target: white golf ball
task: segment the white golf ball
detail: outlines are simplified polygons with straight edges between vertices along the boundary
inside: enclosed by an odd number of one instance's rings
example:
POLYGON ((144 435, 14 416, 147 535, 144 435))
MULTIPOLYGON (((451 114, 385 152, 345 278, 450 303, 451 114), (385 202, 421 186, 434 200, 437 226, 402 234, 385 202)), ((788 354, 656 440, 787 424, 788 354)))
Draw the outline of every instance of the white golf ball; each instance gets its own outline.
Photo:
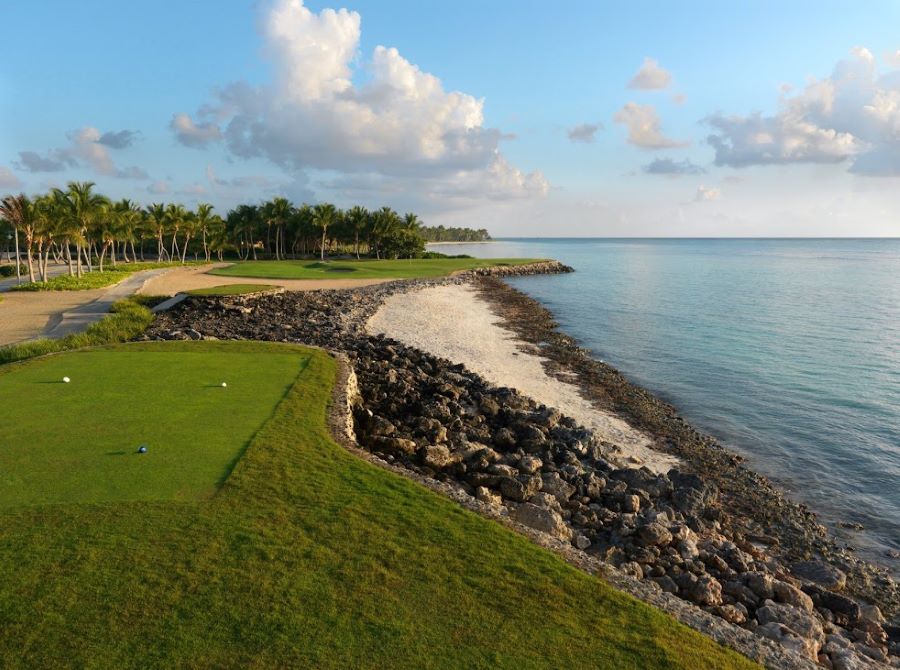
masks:
POLYGON ((68 376, 64 376, 62 380, 64 383, 68 383, 70 382, 70 378, 68 376))
POLYGON ((220 386, 224 388, 227 387, 227 383, 226 382, 222 382, 220 386))

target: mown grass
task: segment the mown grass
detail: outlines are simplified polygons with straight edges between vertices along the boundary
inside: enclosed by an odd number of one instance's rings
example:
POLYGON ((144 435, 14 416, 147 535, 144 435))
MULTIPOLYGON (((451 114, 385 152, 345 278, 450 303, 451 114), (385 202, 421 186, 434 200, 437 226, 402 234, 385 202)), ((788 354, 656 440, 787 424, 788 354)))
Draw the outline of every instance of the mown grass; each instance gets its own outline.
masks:
POLYGON ((225 296, 246 294, 272 290, 279 287, 267 284, 256 284, 248 283, 246 284, 233 284, 202 288, 187 291, 188 294, 199 296, 225 296))
MULTIPOLYGON (((171 263, 137 262, 139 263, 119 264, 114 267, 107 265, 101 273, 96 269, 92 272, 84 272, 81 278, 66 274, 50 278, 47 282, 36 281, 24 283, 10 288, 11 291, 71 291, 97 289, 117 284, 136 272, 154 269, 174 267, 182 267, 181 263, 171 263)), ((190 262, 186 265, 204 264, 190 262)))
POLYGON ((253 261, 239 262, 226 267, 213 269, 208 273, 212 275, 277 279, 334 279, 343 278, 366 279, 380 278, 385 279, 397 279, 444 276, 459 271, 498 265, 520 265, 535 262, 541 259, 487 259, 465 258, 443 258, 437 259, 365 260, 336 260, 323 263, 319 261, 253 261))
POLYGON ((133 296, 113 304, 109 315, 88 327, 85 331, 68 335, 58 339, 43 338, 15 344, 0 348, 0 365, 23 360, 43 355, 87 347, 115 343, 126 342, 138 336, 149 326, 153 319, 153 313, 143 304, 157 298, 142 296, 133 296))
MULTIPOLYGON (((257 434, 221 489, 210 499, 197 502, 148 502, 29 506, 0 511, 0 658, 4 667, 79 667, 517 668, 752 668, 756 665, 565 563, 500 525, 477 516, 411 482, 362 461, 333 443, 323 422, 335 373, 335 362, 322 352, 282 345, 284 351, 301 351, 310 360, 271 418, 257 434)), ((270 356, 273 345, 245 342, 176 342, 126 345, 128 352, 236 351, 270 356)), ((129 404, 108 407, 108 415, 129 414, 139 395, 129 404)), ((204 440, 204 426, 196 426, 195 440, 204 440)))
POLYGON ((189 500, 211 495, 256 432, 265 423, 309 357, 277 348, 246 354, 227 348, 214 351, 171 351, 165 347, 137 351, 121 347, 111 349, 87 350, 42 358, 24 366, 0 368, 0 407, 4 408, 3 448, 0 452, 0 508, 25 504, 150 500, 189 500), (52 408, 52 418, 33 409, 40 407, 52 408), (137 453, 140 446, 147 447, 147 453, 137 453))

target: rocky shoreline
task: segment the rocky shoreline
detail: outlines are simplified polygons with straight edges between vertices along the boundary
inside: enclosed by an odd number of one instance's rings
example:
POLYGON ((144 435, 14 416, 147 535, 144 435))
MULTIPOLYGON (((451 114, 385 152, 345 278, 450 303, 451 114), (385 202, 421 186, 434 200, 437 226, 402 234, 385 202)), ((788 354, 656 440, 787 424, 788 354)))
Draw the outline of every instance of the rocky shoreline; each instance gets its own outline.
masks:
POLYGON ((356 442, 379 460, 447 491, 485 513, 543 534, 571 561, 573 553, 602 573, 639 584, 645 600, 677 601, 707 622, 691 624, 772 667, 793 667, 770 648, 770 639, 811 662, 834 668, 900 666, 900 627, 884 622, 900 610, 897 586, 884 571, 859 561, 831 540, 810 511, 784 498, 768 481, 744 467, 739 458, 686 424, 670 406, 628 382, 616 370, 593 359, 557 329, 551 315, 536 302, 507 286, 497 277, 569 270, 559 263, 503 266, 444 279, 397 282, 353 290, 279 294, 256 297, 192 298, 159 315, 144 337, 154 339, 252 339, 296 342, 320 346, 345 355, 359 391, 352 414, 356 442), (604 408, 618 413, 655 438, 657 448, 682 458, 686 467, 661 475, 617 461, 615 446, 600 441, 573 420, 510 389, 494 387, 464 367, 366 331, 366 324, 387 296, 434 284, 474 282, 482 296, 529 347, 537 347, 554 375, 577 374, 583 395, 604 408), (760 643, 757 650, 737 641, 747 634, 760 643))

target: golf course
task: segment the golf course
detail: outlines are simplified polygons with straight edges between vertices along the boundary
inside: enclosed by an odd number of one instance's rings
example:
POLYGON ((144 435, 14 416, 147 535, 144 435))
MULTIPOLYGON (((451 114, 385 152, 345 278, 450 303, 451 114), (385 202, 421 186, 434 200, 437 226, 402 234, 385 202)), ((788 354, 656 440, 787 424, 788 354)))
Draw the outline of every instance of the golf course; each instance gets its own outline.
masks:
POLYGON ((422 258, 382 260, 370 259, 364 260, 300 261, 252 261, 238 262, 225 267, 213 269, 208 274, 222 276, 273 279, 334 279, 338 278, 371 279, 403 279, 445 276, 453 273, 485 267, 525 265, 538 262, 538 259, 422 258))
POLYGON ((0 655, 4 667, 102 667, 529 668, 566 667, 751 668, 751 662, 570 565, 498 524, 482 518, 408 480, 363 461, 332 441, 325 419, 336 374, 336 361, 323 351, 285 344, 204 341, 119 344, 55 354, 0 366, 0 404, 6 411, 0 504, 0 655))

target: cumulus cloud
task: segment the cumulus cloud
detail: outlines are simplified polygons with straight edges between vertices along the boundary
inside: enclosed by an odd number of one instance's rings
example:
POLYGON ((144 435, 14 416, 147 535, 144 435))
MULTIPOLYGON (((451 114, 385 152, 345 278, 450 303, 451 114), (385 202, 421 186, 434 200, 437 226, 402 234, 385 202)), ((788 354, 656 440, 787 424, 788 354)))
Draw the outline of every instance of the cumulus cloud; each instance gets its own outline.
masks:
POLYGON ((651 105, 641 105, 629 101, 614 117, 614 121, 625 125, 628 129, 628 142, 642 148, 651 149, 667 149, 687 146, 689 142, 672 140, 664 135, 661 130, 661 123, 655 108, 651 105))
POLYGON ((0 189, 19 189, 22 185, 22 184, 18 177, 8 168, 4 166, 0 166, 0 189))
POLYGON ((715 200, 719 197, 720 193, 719 189, 700 185, 697 189, 694 199, 694 202, 703 202, 715 200))
POLYGON ((31 151, 19 151, 19 161, 15 163, 18 168, 30 172, 57 172, 73 165, 73 163, 66 155, 62 154, 58 151, 53 152, 45 156, 41 156, 37 152, 31 151))
POLYGON ((69 145, 53 150, 44 156, 32 151, 19 152, 20 159, 16 165, 20 168, 32 172, 57 172, 69 168, 85 165, 100 175, 128 179, 145 179, 150 178, 144 170, 136 166, 118 168, 110 156, 108 148, 111 142, 119 148, 124 148, 132 142, 134 135, 131 131, 122 131, 115 133, 101 133, 96 127, 87 126, 68 132, 69 145))
POLYGON ((139 132, 128 130, 122 130, 120 131, 108 131, 102 134, 97 141, 100 144, 113 149, 123 149, 132 145, 137 138, 139 132))
POLYGON ((839 62, 827 78, 811 81, 797 93, 784 87, 777 113, 768 117, 757 112, 745 115, 714 114, 705 121, 714 130, 706 140, 715 149, 715 164, 736 167, 756 165, 802 163, 849 163, 849 172, 871 176, 900 176, 900 79, 895 72, 879 76, 874 56, 865 47, 855 47, 851 52, 852 58, 839 62))
POLYGON ((569 140, 574 142, 591 143, 594 141, 596 132, 602 128, 602 124, 596 124, 584 123, 569 129, 567 133, 569 140))
POLYGON ((180 142, 200 147, 222 137, 230 154, 242 158, 263 157, 288 170, 313 169, 398 176, 415 179, 440 177, 479 184, 486 179, 500 180, 494 185, 513 197, 545 191, 533 185, 545 180, 538 172, 512 179, 499 150, 500 130, 484 127, 483 100, 462 92, 444 90, 441 80, 408 61, 396 49, 377 45, 368 60, 359 59, 361 16, 345 9, 312 12, 299 0, 276 0, 260 21, 266 52, 273 65, 273 82, 256 88, 240 81, 220 89, 214 101, 202 107, 194 118, 186 114, 174 115, 171 126, 180 142), (366 72, 365 83, 355 83, 357 72, 366 72))
POLYGON ((688 159, 677 161, 667 158, 658 158, 646 165, 642 166, 642 171, 647 174, 658 175, 678 176, 683 175, 695 175, 707 173, 705 168, 692 162, 688 159))
POLYGON ((648 90, 658 90, 667 88, 671 81, 671 74, 666 70, 659 66, 656 60, 646 56, 641 67, 630 81, 628 87, 633 89, 648 90))
POLYGON ((219 141, 222 137, 221 131, 218 125, 212 121, 197 123, 187 113, 176 113, 170 123, 170 128, 174 133, 177 141, 186 146, 196 148, 202 148, 213 142, 219 141))

